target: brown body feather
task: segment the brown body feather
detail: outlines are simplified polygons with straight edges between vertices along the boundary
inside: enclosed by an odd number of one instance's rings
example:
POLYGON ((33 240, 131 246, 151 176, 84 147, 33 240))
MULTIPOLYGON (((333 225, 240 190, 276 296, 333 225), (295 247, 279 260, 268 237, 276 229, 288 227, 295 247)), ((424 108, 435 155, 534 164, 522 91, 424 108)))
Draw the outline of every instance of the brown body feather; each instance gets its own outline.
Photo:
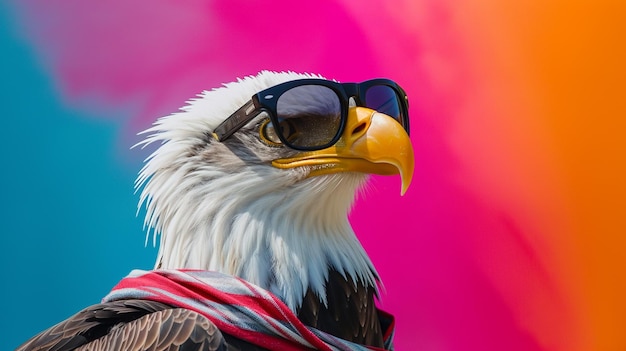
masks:
POLYGON ((310 288, 303 300, 302 306, 298 312, 298 317, 304 324, 356 343, 381 347, 383 346, 383 338, 377 311, 374 300, 375 294, 374 288, 355 283, 350 278, 346 279, 338 272, 331 269, 326 287, 328 306, 325 306, 310 288))

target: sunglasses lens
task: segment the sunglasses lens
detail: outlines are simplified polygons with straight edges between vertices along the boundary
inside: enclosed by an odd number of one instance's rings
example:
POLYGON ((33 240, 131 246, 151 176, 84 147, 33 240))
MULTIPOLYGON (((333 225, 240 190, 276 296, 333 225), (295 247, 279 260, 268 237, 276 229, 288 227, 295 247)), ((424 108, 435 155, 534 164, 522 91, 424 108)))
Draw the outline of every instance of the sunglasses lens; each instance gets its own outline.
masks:
POLYGON ((280 127, 277 131, 286 140, 288 145, 294 147, 307 148, 324 147, 329 145, 338 134, 341 124, 341 104, 338 95, 331 89, 325 86, 317 85, 302 85, 289 89, 278 98, 276 109, 278 120, 280 127))
POLYGON ((401 106, 400 104, 398 95, 392 87, 385 85, 375 85, 366 90, 365 97, 365 106, 376 111, 383 113, 397 120, 400 124, 404 126, 401 106))

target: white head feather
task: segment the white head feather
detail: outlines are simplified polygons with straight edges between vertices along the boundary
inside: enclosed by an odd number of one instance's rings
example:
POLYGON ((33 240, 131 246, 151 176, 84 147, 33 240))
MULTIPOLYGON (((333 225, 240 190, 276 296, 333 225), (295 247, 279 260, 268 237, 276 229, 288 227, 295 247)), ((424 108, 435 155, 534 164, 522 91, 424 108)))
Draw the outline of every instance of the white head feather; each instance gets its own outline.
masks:
POLYGON ((254 77, 248 77, 214 90, 204 92, 177 113, 161 118, 147 131, 147 139, 137 145, 145 146, 157 142, 162 144, 147 160, 136 182, 137 189, 143 187, 139 206, 146 205, 145 225, 161 236, 157 266, 165 269, 185 268, 213 270, 238 276, 273 292, 295 311, 309 287, 326 303, 325 285, 330 267, 343 273, 350 279, 376 287, 377 275, 367 255, 356 238, 347 218, 356 192, 364 183, 367 176, 359 173, 343 173, 307 178, 308 169, 278 169, 271 166, 271 160, 281 157, 279 152, 296 152, 262 144, 253 126, 239 130, 223 143, 212 140, 211 133, 224 119, 248 101, 252 95, 264 89, 289 80, 319 76, 264 71, 254 77))

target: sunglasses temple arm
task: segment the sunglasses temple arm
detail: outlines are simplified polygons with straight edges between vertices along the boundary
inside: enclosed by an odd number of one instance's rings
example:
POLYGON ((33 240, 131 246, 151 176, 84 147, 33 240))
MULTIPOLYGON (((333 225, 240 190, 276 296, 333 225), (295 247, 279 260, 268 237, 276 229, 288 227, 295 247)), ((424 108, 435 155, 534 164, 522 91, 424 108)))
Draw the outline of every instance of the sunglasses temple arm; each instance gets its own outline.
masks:
POLYGON ((213 137, 220 142, 226 139, 249 122, 255 117, 257 116, 259 111, 255 108, 254 101, 250 100, 231 115, 213 130, 213 137))

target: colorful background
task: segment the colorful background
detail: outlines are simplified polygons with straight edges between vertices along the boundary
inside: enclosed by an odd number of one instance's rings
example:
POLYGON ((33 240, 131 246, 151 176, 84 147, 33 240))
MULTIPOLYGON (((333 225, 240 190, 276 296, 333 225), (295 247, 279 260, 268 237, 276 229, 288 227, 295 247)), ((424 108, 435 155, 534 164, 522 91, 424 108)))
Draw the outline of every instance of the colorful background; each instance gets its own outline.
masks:
POLYGON ((549 1, 505 2, 493 0, 343 1, 160 1, 6 0, 0 7, 2 139, 0 267, 2 271, 0 334, 2 349, 11 349, 39 331, 100 300, 115 283, 133 268, 151 269, 157 249, 145 246, 141 215, 135 218, 137 195, 133 194, 133 180, 146 153, 128 148, 140 139, 134 135, 159 117, 174 111, 196 93, 263 69, 314 72, 343 81, 357 81, 382 75, 398 81, 409 94, 413 145, 416 152, 416 175, 406 197, 399 197, 399 178, 374 177, 367 193, 360 198, 350 220, 381 274, 387 290, 380 304, 397 316, 396 350, 626 350, 626 292, 626 92, 625 5, 620 1, 549 1))

